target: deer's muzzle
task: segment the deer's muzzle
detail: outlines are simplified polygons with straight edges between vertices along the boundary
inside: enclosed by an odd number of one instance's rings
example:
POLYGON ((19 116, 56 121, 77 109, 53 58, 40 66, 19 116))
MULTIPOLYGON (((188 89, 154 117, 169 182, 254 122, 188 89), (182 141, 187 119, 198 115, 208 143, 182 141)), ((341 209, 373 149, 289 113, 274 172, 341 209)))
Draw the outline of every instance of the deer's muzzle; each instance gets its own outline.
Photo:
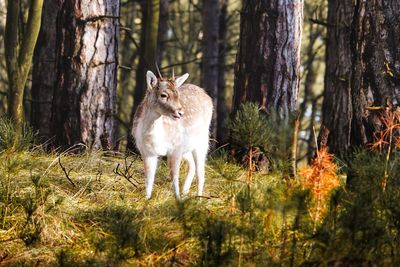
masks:
POLYGON ((184 112, 180 110, 179 111, 175 111, 172 115, 172 117, 174 120, 178 120, 181 119, 184 114, 184 112))

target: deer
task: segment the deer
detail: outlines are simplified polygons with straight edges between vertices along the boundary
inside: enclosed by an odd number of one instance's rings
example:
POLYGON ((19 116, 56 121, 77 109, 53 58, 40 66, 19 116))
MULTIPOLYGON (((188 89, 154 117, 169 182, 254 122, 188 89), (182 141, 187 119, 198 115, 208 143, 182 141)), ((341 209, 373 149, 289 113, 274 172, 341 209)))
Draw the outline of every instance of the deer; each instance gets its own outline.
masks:
POLYGON ((176 200, 181 200, 179 180, 179 173, 182 160, 186 160, 188 164, 188 170, 182 190, 183 195, 187 195, 196 174, 197 178, 197 195, 202 197, 205 180, 205 163, 209 146, 209 131, 213 110, 212 98, 201 88, 193 84, 183 84, 189 77, 188 72, 176 78, 173 71, 172 78, 163 78, 158 69, 159 79, 152 71, 147 71, 146 75, 147 89, 144 98, 135 112, 132 129, 132 136, 144 162, 146 200, 151 198, 158 161, 159 157, 166 156, 176 200))

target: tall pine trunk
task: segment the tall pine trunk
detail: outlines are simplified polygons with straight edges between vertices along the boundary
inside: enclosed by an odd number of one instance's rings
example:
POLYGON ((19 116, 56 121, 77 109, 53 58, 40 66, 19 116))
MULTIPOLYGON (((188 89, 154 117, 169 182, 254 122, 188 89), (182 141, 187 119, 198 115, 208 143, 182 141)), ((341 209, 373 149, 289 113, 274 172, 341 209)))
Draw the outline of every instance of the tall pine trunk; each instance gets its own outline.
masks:
POLYGON ((52 131, 56 137, 56 143, 61 146, 71 146, 81 142, 91 149, 108 149, 113 148, 115 141, 115 126, 116 100, 118 42, 119 30, 119 12, 120 5, 119 0, 92 1, 88 0, 64 0, 57 23, 57 84, 55 88, 52 111, 52 131))
POLYGON ((266 112, 277 111, 281 116, 286 117, 295 109, 300 78, 300 53, 303 13, 303 0, 263 1, 244 0, 241 13, 240 37, 235 69, 233 112, 236 112, 241 103, 248 101, 257 102, 266 112))
MULTIPOLYGON (((219 74, 218 76, 219 66, 219 22, 220 11, 219 0, 205 0, 203 3, 203 12, 202 16, 203 24, 203 44, 202 48, 203 52, 202 67, 202 75, 201 84, 212 98, 215 111, 217 110, 218 92, 218 82, 219 74)), ((217 111, 213 113, 211 128, 211 138, 216 140, 217 130, 217 111)))
MULTIPOLYGON (((140 56, 136 74, 136 85, 134 95, 134 103, 131 114, 130 122, 130 126, 132 126, 135 112, 144 97, 146 88, 147 86, 145 82, 145 74, 147 70, 151 70, 155 72, 156 55, 157 51, 158 31, 160 15, 160 0, 147 0, 142 6, 142 25, 140 45, 140 56)), ((134 151, 135 149, 133 137, 129 131, 127 141, 127 150, 134 151)))
POLYGON ((352 1, 348 0, 342 1, 334 0, 329 2, 328 11, 328 20, 326 70, 323 110, 323 125, 330 130, 328 145, 335 154, 344 155, 352 146, 364 146, 373 140, 374 130, 379 127, 366 107, 373 106, 385 106, 387 98, 396 106, 400 100, 400 52, 398 45, 400 41, 400 2, 396 1, 352 1))
POLYGON ((226 122, 229 116, 229 112, 227 103, 226 88, 226 61, 228 49, 228 39, 227 35, 228 29, 228 0, 224 0, 222 4, 220 13, 219 26, 219 41, 218 74, 218 90, 217 111, 216 109, 217 117, 217 140, 219 146, 224 145, 228 140, 228 135, 226 129, 226 122))
POLYGON ((158 33, 157 54, 157 62, 161 69, 163 58, 165 57, 163 57, 165 50, 167 40, 168 42, 169 29, 168 22, 169 16, 169 12, 170 0, 160 0, 160 11, 159 24, 158 33))
POLYGON ((160 0, 148 0, 145 5, 142 5, 143 14, 142 19, 143 23, 142 24, 141 40, 140 47, 142 56, 141 56, 136 77, 137 77, 137 81, 135 90, 133 114, 137 107, 143 99, 147 85, 146 84, 144 78, 146 71, 150 69, 155 72, 156 55, 157 51, 158 31, 159 24, 160 6, 160 0))
POLYGON ((38 131, 41 142, 48 143, 52 138, 51 128, 52 106, 55 85, 57 78, 57 74, 56 70, 57 66, 56 55, 57 50, 56 46, 57 20, 57 16, 61 8, 62 0, 44 0, 44 4, 42 14, 42 23, 33 60, 32 75, 32 91, 31 114, 31 124, 38 131))

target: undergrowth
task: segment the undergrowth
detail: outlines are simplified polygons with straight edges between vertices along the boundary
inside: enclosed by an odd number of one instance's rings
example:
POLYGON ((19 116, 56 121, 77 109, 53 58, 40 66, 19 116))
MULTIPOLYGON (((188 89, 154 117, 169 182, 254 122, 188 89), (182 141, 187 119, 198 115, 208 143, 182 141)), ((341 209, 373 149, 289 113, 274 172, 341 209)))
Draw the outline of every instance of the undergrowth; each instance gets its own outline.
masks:
MULTIPOLYGON (((277 164, 267 172, 234 162, 226 152, 210 156, 206 169, 206 193, 204 197, 195 197, 195 187, 181 203, 175 200, 166 164, 162 162, 157 174, 153 197, 150 201, 145 200, 143 164, 137 156, 112 155, 106 152, 86 152, 78 155, 67 153, 46 153, 29 145, 24 150, 3 149, 0 154, 0 265, 9 266, 398 266, 400 262, 400 160, 400 153, 396 146, 391 147, 389 160, 385 149, 377 151, 369 149, 357 151, 342 169, 337 168, 333 155, 329 154, 328 148, 320 149, 314 162, 289 183, 277 164)), ((277 154, 281 145, 275 141, 274 146, 263 146, 266 154, 272 148, 277 154)), ((277 133, 272 129, 268 136, 274 140, 277 133)), ((182 173, 188 168, 184 163, 182 173)), ((285 155, 278 161, 284 161, 285 155)))

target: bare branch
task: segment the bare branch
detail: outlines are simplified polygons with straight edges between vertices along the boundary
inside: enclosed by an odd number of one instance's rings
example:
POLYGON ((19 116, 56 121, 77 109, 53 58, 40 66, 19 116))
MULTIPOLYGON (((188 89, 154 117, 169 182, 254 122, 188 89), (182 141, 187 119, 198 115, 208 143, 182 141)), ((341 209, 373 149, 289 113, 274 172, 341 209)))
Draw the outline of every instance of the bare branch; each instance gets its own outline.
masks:
POLYGON ((310 18, 309 21, 315 24, 320 25, 326 27, 333 27, 336 25, 328 23, 326 21, 322 21, 317 19, 314 19, 310 18))
POLYGON ((74 187, 76 187, 76 185, 72 180, 69 175, 72 169, 68 171, 66 169, 62 164, 61 161, 61 157, 59 157, 58 160, 59 164, 67 179, 73 186, 74 187))
POLYGON ((127 157, 125 157, 124 162, 122 169, 120 169, 121 164, 119 162, 114 170, 114 172, 115 174, 124 178, 131 184, 136 188, 138 188, 138 186, 139 185, 136 185, 141 183, 139 182, 133 178, 133 172, 131 171, 133 163, 133 160, 128 166, 127 157))

